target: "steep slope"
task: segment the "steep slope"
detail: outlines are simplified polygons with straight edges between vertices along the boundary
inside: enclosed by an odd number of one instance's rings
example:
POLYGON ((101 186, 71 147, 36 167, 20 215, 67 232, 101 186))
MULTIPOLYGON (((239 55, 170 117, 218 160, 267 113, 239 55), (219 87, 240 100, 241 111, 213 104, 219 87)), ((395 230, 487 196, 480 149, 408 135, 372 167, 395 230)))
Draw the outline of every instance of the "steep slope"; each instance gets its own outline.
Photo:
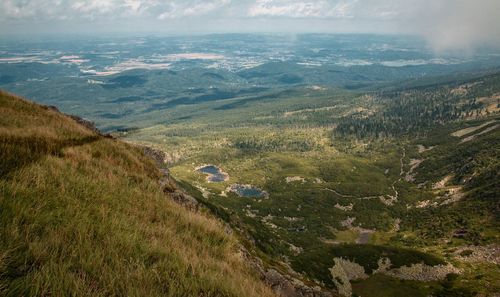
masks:
POLYGON ((272 296, 271 292, 248 268, 240 254, 236 240, 225 232, 223 226, 214 219, 204 215, 190 212, 167 199, 158 183, 160 174, 152 162, 140 150, 120 141, 104 137, 51 108, 41 106, 0 91, 0 295, 5 296, 260 296, 272 296))

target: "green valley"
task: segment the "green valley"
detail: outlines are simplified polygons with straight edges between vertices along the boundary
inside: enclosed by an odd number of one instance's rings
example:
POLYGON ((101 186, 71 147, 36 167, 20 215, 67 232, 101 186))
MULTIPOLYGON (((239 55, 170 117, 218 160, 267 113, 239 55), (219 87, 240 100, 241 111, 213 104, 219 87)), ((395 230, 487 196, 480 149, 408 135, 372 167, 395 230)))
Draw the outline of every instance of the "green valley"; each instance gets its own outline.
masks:
POLYGON ((471 295, 496 291, 500 286, 476 275, 493 277, 498 265, 477 249, 482 247, 498 261, 498 201, 500 156, 498 103, 500 91, 500 75, 494 74, 458 83, 427 84, 424 80, 419 86, 398 86, 360 91, 350 91, 321 88, 302 88, 276 94, 252 104, 247 104, 252 98, 223 100, 197 105, 195 109, 188 106, 178 107, 179 113, 190 116, 188 120, 120 133, 120 137, 132 142, 150 145, 167 153, 166 159, 173 177, 195 197, 236 229, 247 247, 283 272, 299 273, 304 279, 330 289, 340 288, 331 271, 336 259, 345 259, 362 267, 365 275, 353 279, 352 292, 361 294, 374 284, 372 278, 393 287, 396 282, 399 289, 383 296, 400 296, 415 291, 439 293, 443 296, 453 296, 459 291, 471 295), (209 182, 196 168, 205 164, 213 164, 229 175, 229 179, 222 182, 209 182), (229 189, 235 184, 252 185, 270 194, 263 198, 242 197, 229 189), (411 267, 425 271, 418 277, 409 273, 411 267), (384 273, 380 262, 389 259, 390 263, 384 273), (462 256, 467 250, 475 257, 462 256))
MULTIPOLYGON (((473 35, 473 20, 449 27, 459 31, 430 41, 427 35, 386 34, 320 33, 298 33, 312 25, 321 27, 332 20, 361 23, 364 18, 337 15, 354 7, 372 7, 363 11, 383 15, 384 22, 407 17, 403 11, 393 13, 392 8, 402 6, 412 15, 420 4, 425 11, 445 7, 454 10, 471 1, 426 3, 422 1, 393 1, 386 6, 376 1, 256 1, 197 0, 189 1, 98 1, 82 0, 70 4, 63 0, 47 7, 79 10, 89 24, 104 10, 110 24, 121 18, 124 26, 142 28, 138 15, 147 14, 147 22, 162 22, 158 29, 184 22, 198 22, 206 25, 233 23, 223 17, 250 9, 254 13, 284 14, 295 9, 294 17, 274 16, 287 32, 199 34, 187 25, 173 34, 92 34, 0 36, 0 296, 155 296, 404 297, 498 297, 500 280, 500 51, 493 38, 478 44, 492 24, 473 35), (204 18, 220 8, 216 21, 206 23, 204 18), (287 31, 296 23, 308 24, 298 32, 287 31), (446 49, 438 44, 464 42, 446 49), (320 16, 313 22, 302 14, 320 16), (184 8, 180 18, 173 17, 184 8)), ((13 0, 1 5, 0 22, 6 13, 22 19, 42 12, 50 1, 13 0)), ((240 21, 272 25, 273 17, 244 15, 240 21)), ((485 9, 487 1, 479 1, 467 11, 481 8, 478 20, 493 9, 485 9)), ((72 20, 50 14, 54 21, 64 23, 72 20)), ((448 30, 431 27, 437 34, 448 30)))

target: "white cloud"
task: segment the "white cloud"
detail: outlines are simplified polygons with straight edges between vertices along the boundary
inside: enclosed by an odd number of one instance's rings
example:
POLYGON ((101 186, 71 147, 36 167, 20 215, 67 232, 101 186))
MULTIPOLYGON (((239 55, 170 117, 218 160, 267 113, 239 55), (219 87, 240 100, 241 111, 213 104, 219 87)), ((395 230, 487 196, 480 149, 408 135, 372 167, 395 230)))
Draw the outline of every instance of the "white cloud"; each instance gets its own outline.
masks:
POLYGON ((231 0, 216 0, 204 1, 195 1, 173 2, 169 3, 168 8, 164 11, 157 17, 159 20, 172 19, 195 16, 202 16, 214 12, 231 4, 231 0))
POLYGON ((27 21, 31 20, 76 19, 108 19, 127 18, 131 17, 169 19, 180 18, 190 16, 200 16, 215 12, 231 4, 231 0, 75 0, 3 0, 0 4, 0 21, 11 20, 22 20, 27 21))
POLYGON ((142 1, 140 0, 125 0, 123 4, 123 5, 125 8, 129 8, 132 12, 136 13, 140 10, 142 3, 142 1))
POLYGON ((134 29, 143 24, 142 29, 154 31, 164 28, 177 32, 189 32, 195 30, 206 32, 215 28, 221 31, 256 31, 317 32, 412 33, 423 36, 436 51, 453 49, 470 50, 483 45, 500 46, 500 0, 31 0, 0 0, 0 32, 12 33, 16 25, 23 24, 22 30, 32 33, 42 29, 44 21, 47 25, 45 30, 69 30, 76 29, 92 31, 108 29, 109 31, 134 29), (102 23, 110 26, 103 29, 102 23))
POLYGON ((230 4, 232 0, 217 0, 212 2, 208 1, 204 1, 200 3, 198 3, 184 10, 184 15, 188 16, 205 15, 216 10, 226 6, 230 4))
POLYGON ((249 7, 248 14, 249 17, 280 17, 303 18, 327 18, 331 17, 342 18, 352 18, 352 9, 357 0, 328 1, 324 0, 316 1, 281 0, 257 0, 254 4, 249 7))
POLYGON ((350 1, 341 1, 336 4, 328 13, 329 16, 349 18, 353 17, 352 12, 353 14, 353 8, 358 1, 359 0, 352 0, 350 1))
POLYGON ((254 5, 250 7, 248 14, 251 17, 268 16, 272 17, 276 16, 285 17, 317 17, 321 16, 321 12, 325 1, 311 1, 307 2, 301 1, 288 1, 266 0, 258 0, 254 5))
POLYGON ((116 5, 115 1, 111 0, 80 0, 73 3, 71 7, 77 12, 84 13, 89 13, 94 12, 99 14, 103 14, 107 13, 117 6, 116 5))
POLYGON ((476 47, 485 46, 500 47, 500 0, 444 0, 439 3, 428 3, 431 9, 416 16, 415 22, 408 26, 413 26, 413 30, 427 39, 430 44, 436 51, 459 50, 472 52, 476 47))
POLYGON ((30 18, 37 17, 37 15, 51 15, 53 10, 60 5, 60 1, 54 1, 49 7, 44 7, 46 3, 34 1, 24 1, 8 0, 4 0, 2 6, 3 14, 7 17, 19 19, 30 18))

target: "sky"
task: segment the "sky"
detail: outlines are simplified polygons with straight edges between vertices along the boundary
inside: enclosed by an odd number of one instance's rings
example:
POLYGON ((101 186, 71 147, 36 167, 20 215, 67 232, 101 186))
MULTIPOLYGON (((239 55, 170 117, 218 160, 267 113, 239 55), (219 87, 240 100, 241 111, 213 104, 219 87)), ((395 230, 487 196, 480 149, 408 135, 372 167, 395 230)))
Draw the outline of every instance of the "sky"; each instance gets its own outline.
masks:
POLYGON ((421 36, 437 51, 457 50, 462 51, 470 51, 483 46, 500 48, 500 0, 302 0, 0 0, 0 34, 85 33, 155 33, 188 34, 251 32, 310 33, 366 33, 389 34, 409 34, 421 36))

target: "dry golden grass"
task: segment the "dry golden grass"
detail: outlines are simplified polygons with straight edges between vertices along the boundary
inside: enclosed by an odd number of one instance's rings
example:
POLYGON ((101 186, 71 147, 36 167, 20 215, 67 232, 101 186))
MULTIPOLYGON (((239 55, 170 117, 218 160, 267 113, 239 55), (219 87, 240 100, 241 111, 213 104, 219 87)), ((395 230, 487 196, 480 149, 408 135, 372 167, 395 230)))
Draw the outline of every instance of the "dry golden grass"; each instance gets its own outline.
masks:
POLYGON ((271 292, 253 273, 240 255, 236 240, 225 233, 220 223, 211 217, 189 212, 166 198, 158 184, 159 174, 153 163, 138 150, 120 141, 104 138, 81 126, 68 117, 51 110, 2 92, 0 96, 0 147, 1 151, 0 194, 0 295, 5 296, 273 296, 271 292))

